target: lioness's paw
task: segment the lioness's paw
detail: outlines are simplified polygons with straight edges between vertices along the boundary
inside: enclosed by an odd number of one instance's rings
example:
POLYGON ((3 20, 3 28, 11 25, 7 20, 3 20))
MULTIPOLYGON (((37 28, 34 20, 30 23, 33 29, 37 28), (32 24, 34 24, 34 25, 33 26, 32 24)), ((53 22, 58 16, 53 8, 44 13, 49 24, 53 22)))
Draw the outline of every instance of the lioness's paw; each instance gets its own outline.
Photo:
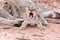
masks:
POLYGON ((26 30, 26 27, 20 27, 20 30, 26 30))

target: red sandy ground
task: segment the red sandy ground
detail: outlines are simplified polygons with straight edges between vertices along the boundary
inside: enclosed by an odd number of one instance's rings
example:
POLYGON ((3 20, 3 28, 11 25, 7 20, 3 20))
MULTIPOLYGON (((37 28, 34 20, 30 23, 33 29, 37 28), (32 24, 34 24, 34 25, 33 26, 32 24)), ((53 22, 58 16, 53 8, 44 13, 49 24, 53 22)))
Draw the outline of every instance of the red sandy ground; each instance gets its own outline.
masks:
MULTIPOLYGON (((0 24, 0 40, 60 40, 60 24, 58 24, 48 23, 48 24, 45 29, 46 30, 41 30, 36 27, 27 27, 27 29, 25 30, 21 30, 17 27, 10 26, 6 25, 0 24)), ((54 19, 49 19, 52 20, 56 20, 54 19)), ((44 27, 45 27, 45 26, 44 25, 44 27)))
MULTIPOLYGON (((48 24, 45 29, 46 30, 41 30, 36 27, 27 27, 27 29, 25 30, 21 30, 17 27, 10 26, 6 25, 0 24, 0 40, 60 40, 60 24, 58 24, 48 23, 48 24)), ((50 19, 48 20, 52 20, 52 21, 57 19, 50 19)), ((55 7, 49 6, 53 8, 55 7)), ((0 1, 4 1, 2 0, 0 0, 0 1)), ((48 4, 50 2, 49 0, 48 4)), ((40 1, 40 3, 41 3, 41 2, 40 1)), ((43 2, 42 1, 42 3, 43 3, 43 2)), ((47 6, 46 5, 46 7, 47 7, 47 6)), ((57 6, 57 8, 58 8, 58 7, 57 6)), ((59 12, 60 12, 60 11, 59 10, 59 12)))

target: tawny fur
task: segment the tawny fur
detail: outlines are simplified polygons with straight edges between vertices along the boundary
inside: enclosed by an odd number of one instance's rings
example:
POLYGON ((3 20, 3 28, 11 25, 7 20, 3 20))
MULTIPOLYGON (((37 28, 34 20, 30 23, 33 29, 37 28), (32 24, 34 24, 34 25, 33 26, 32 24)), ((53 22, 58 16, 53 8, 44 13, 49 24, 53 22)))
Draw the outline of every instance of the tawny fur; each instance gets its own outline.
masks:
MULTIPOLYGON (((37 9, 39 7, 32 2, 31 0, 30 1, 26 0, 25 2, 24 0, 7 0, 8 4, 6 4, 4 5, 3 10, 5 10, 5 12, 6 14, 4 15, 4 11, 3 14, 6 18, 8 18, 8 19, 13 20, 13 19, 16 20, 17 18, 16 17, 25 19, 26 18, 25 12, 26 12, 25 7, 28 7, 30 6, 33 7, 35 9, 35 8, 37 9), (12 6, 9 4, 9 2, 12 2, 11 4, 14 4, 12 6), (12 15, 10 14, 11 10, 13 11, 12 15), (28 4, 27 6, 26 4, 28 4), (13 8, 11 9, 11 7, 13 8), (17 10, 19 10, 17 11, 17 10), (18 15, 16 16, 16 15, 18 15), (23 4, 23 5, 22 5, 23 4), (6 12, 7 12, 7 13, 6 12), (19 14, 19 15, 18 14, 19 14), (13 16, 12 15, 13 15, 13 16), (23 15, 24 15, 24 16, 23 15)), ((46 26, 47 22, 43 16, 39 14, 41 16, 41 20, 43 24, 45 24, 46 26)), ((38 10, 39 11, 39 10, 38 10)), ((24 20, 25 21, 25 20, 24 20)))
MULTIPOLYGON (((36 24, 38 28, 43 29, 41 28, 45 28, 42 26, 41 17, 38 11, 35 9, 31 7, 26 7, 26 15, 25 13, 26 17, 26 19, 25 17, 23 24, 22 22, 22 26, 19 28, 24 29, 25 29, 27 25, 27 24, 34 25, 36 24), (33 15, 32 19, 30 16, 29 18, 29 16, 31 12, 33 15)), ((42 20, 43 20, 43 19, 42 18, 42 20)))
MULTIPOLYGON (((12 6, 10 4, 4 3, 3 7, 1 8, 0 9, 0 23, 12 25, 20 23, 18 22, 23 20, 18 18, 17 18, 13 16, 10 14, 12 6)), ((15 15, 16 15, 16 14, 15 13, 15 15)))

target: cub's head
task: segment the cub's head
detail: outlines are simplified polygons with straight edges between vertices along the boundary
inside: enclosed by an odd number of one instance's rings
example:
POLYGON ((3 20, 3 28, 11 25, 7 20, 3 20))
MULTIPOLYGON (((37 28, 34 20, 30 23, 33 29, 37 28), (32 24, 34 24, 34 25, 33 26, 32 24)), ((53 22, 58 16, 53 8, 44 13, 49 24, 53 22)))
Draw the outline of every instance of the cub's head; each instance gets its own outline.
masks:
POLYGON ((26 13, 28 17, 33 18, 35 15, 36 17, 37 11, 36 9, 32 7, 28 7, 27 9, 26 7, 26 13))

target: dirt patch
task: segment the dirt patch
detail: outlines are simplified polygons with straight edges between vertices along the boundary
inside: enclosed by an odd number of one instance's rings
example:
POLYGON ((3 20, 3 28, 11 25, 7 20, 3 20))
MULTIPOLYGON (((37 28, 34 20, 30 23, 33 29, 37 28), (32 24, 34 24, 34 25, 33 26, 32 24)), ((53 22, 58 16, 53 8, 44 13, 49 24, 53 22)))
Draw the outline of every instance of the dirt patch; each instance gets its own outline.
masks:
MULTIPOLYGON (((25 30, 20 30, 19 27, 15 27, 6 25, 0 24, 0 40, 60 40, 60 24, 47 23, 49 24, 47 26, 43 26, 47 28, 45 30, 41 30, 36 27, 27 27, 27 29, 25 30)), ((57 20, 55 19, 49 19, 52 20, 57 20)))

